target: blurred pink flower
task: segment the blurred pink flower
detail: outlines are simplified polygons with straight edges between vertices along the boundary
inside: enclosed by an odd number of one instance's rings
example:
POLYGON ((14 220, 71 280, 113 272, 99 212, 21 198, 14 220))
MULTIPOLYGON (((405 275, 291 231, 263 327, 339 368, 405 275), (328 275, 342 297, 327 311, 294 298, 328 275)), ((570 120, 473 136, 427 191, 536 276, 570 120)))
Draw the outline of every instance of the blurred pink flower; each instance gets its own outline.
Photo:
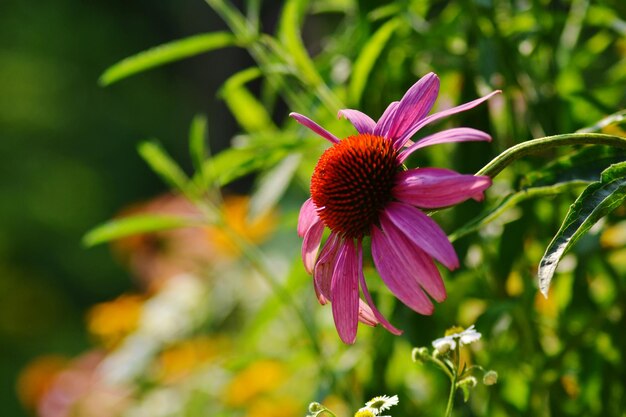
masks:
POLYGON ((433 106, 439 92, 439 78, 431 72, 413 85, 399 102, 392 102, 377 122, 362 112, 350 109, 339 110, 339 117, 346 117, 359 133, 341 140, 310 119, 298 113, 289 114, 298 122, 332 143, 319 159, 311 180, 311 198, 304 203, 299 215, 298 234, 303 237, 302 256, 305 269, 314 276, 314 285, 320 304, 331 301, 334 320, 340 337, 346 344, 355 342, 359 320, 369 325, 381 324, 394 335, 402 333, 384 318, 374 305, 363 275, 363 239, 370 235, 373 260, 382 279, 394 295, 414 311, 427 315, 432 314, 434 306, 426 293, 439 303, 446 298, 445 287, 433 258, 451 270, 459 266, 458 258, 446 235, 438 225, 420 209, 433 209, 454 205, 469 199, 482 200, 484 190, 491 186, 491 178, 482 176, 463 175, 447 169, 435 168, 406 169, 402 163, 416 150, 435 144, 468 141, 491 141, 489 134, 470 128, 453 128, 433 134, 413 143, 409 139, 423 127, 441 118, 473 108, 499 92, 495 91, 474 101, 427 116, 433 106), (330 229, 330 234, 318 256, 325 226, 330 229), (359 284, 365 300, 360 299, 359 284))
POLYGON ((98 367, 104 356, 103 352, 92 351, 86 353, 75 359, 68 365, 66 369, 58 373, 51 385, 39 401, 37 413, 38 417, 70 417, 74 416, 89 417, 106 417, 120 415, 130 401, 130 389, 106 384, 99 376, 98 367))

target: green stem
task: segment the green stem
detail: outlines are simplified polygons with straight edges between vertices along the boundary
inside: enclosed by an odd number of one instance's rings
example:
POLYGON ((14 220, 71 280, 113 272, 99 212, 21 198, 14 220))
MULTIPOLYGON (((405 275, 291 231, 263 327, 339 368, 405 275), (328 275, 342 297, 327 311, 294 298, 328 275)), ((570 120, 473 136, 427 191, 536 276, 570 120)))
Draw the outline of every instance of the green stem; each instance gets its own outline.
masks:
POLYGON ((482 168, 476 175, 485 175, 493 178, 514 161, 524 156, 560 146, 571 145, 606 145, 623 148, 626 148, 626 138, 612 135, 592 133, 574 133, 544 137, 524 142, 507 149, 482 168))
POLYGON ((455 356, 455 365, 452 371, 451 384, 449 396, 445 414, 445 417, 451 417, 454 403, 454 399, 457 387, 458 376, 460 359, 460 348, 459 343, 457 343, 454 354, 455 356))

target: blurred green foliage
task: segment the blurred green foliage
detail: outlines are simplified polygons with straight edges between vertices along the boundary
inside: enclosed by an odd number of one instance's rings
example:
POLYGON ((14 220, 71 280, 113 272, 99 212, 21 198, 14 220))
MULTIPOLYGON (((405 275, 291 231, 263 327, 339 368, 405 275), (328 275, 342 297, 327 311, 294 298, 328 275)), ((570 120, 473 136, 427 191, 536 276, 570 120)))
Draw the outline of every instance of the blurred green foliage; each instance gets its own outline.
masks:
MULTIPOLYGON (((453 237, 463 268, 444 275, 449 295, 432 317, 420 317, 393 301, 371 268, 365 271, 379 305, 406 334, 398 338, 379 329, 361 329, 356 347, 342 347, 329 322, 330 309, 317 306, 310 282, 299 263, 295 228, 298 205, 306 198, 311 171, 326 144, 285 117, 289 110, 307 114, 340 138, 353 132, 348 122, 335 119, 339 107, 358 108, 376 118, 425 72, 436 71, 442 83, 437 109, 448 108, 500 88, 504 92, 488 104, 424 130, 423 134, 447 125, 469 126, 491 132, 492 144, 442 145, 418 153, 406 165, 448 167, 464 173, 475 172, 507 148, 534 138, 573 132, 585 128, 620 137, 626 136, 622 111, 626 106, 626 3, 619 1, 488 1, 287 1, 277 5, 251 0, 237 6, 218 0, 207 0, 206 4, 109 4, 101 15, 67 0, 35 10, 17 2, 3 2, 0 15, 0 81, 5 100, 0 112, 4 148, 0 240, 1 265, 0 336, 8 352, 0 365, 10 375, 29 357, 49 351, 71 354, 86 349, 85 335, 80 329, 84 307, 127 289, 127 274, 108 260, 106 251, 78 249, 82 233, 133 200, 157 194, 156 178, 138 163, 135 148, 141 139, 158 136, 164 142, 141 142, 138 152, 164 181, 196 204, 201 214, 238 241, 221 204, 221 188, 244 180, 252 200, 249 218, 279 208, 278 227, 261 252, 247 240, 237 242, 245 258, 225 276, 243 297, 221 315, 213 311, 185 335, 228 333, 236 345, 224 368, 235 373, 260 357, 283 358, 300 382, 297 401, 304 415, 304 404, 335 394, 354 410, 376 394, 398 394, 401 400, 393 415, 442 415, 448 393, 445 379, 429 368, 410 364, 411 346, 426 346, 452 325, 475 325, 483 335, 482 345, 472 350, 471 360, 500 374, 498 385, 478 388, 466 405, 457 397, 457 415, 622 415, 626 405, 626 336, 626 255, 623 238, 625 207, 618 203, 600 224, 582 237, 563 260, 546 301, 537 290, 537 265, 580 191, 610 165, 624 160, 624 152, 575 147, 555 148, 516 161, 498 176, 483 205, 471 201, 433 216, 453 237), (256 302, 245 271, 251 265, 267 277, 272 291, 256 302), (121 82, 124 77, 211 49, 210 58, 177 65, 121 82), (106 67, 121 58, 185 36, 194 36, 126 59, 103 73, 104 84, 119 82, 100 91, 95 83, 106 67), (201 118, 193 121, 188 156, 186 132, 194 114, 208 109, 211 146, 204 148, 206 129, 201 118), (264 253, 283 267, 266 271, 264 253), (253 60, 229 50, 212 50, 234 44, 253 60), (240 59, 243 65, 227 65, 228 57, 240 59), (206 105, 214 95, 223 101, 206 105), (610 123, 597 123, 613 113, 610 123), (218 153, 233 135, 229 148, 218 153)), ((246 415, 238 406, 215 408, 211 395, 199 390, 172 415, 246 415)), ((137 233, 117 223, 108 223, 90 243, 137 233)), ((143 218, 145 231, 176 223, 176 218, 143 218)), ((159 391, 145 375, 137 377, 141 399, 159 391)))

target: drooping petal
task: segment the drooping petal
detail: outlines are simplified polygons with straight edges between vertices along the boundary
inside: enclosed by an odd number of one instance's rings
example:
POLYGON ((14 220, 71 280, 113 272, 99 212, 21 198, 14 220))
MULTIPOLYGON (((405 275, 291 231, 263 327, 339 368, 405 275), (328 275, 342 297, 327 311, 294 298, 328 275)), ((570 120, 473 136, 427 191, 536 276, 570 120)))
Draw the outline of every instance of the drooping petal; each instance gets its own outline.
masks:
POLYGON ((305 116, 298 113, 293 112, 288 115, 295 119, 299 123, 307 127, 322 137, 334 144, 339 142, 339 139, 335 136, 322 127, 312 120, 305 116))
POLYGON ((412 126, 427 115, 436 101, 439 90, 439 79, 436 74, 431 72, 420 79, 407 91, 400 101, 391 121, 391 125, 385 137, 393 140, 400 137, 412 126))
POLYGON ((459 264, 458 258, 454 249, 442 229, 438 226, 436 222, 429 217, 420 210, 412 206, 403 203, 395 202, 391 202, 381 214, 380 218, 381 222, 390 221, 398 228, 403 231, 406 236, 429 255, 439 261, 450 270, 457 268, 459 264))
POLYGON ((299 237, 304 237, 307 231, 311 228, 314 223, 320 219, 317 213, 316 208, 310 197, 303 204, 300 210, 299 215, 298 221, 297 232, 299 237))
POLYGON ((480 201, 484 198, 483 192, 491 185, 492 181, 490 177, 485 176, 463 175, 451 170, 439 168, 419 168, 400 172, 396 177, 396 183, 392 190, 393 197, 399 201, 419 207, 429 209, 445 207, 457 204, 471 198, 480 201))
POLYGON ((398 148, 402 146, 419 130, 426 125, 442 118, 471 109, 487 100, 496 94, 501 93, 499 89, 487 95, 472 101, 446 110, 432 114, 417 122, 405 131, 401 137, 397 141, 398 148))
POLYGON ((431 315, 434 309, 432 302, 424 293, 422 289, 412 274, 412 271, 406 268, 400 256, 396 251, 389 238, 378 227, 372 226, 372 256, 378 272, 385 283, 392 293, 401 301, 406 305, 420 314, 431 315))
POLYGON ((359 133, 373 133, 376 123, 367 115, 357 110, 349 109, 343 109, 338 112, 338 118, 344 117, 348 119, 353 125, 359 133))
POLYGON ((331 233, 326 241, 316 262, 313 274, 314 276, 314 285, 318 300, 323 305, 330 301, 331 301, 331 285, 332 277, 338 252, 338 244, 340 239, 338 237, 335 233, 331 233))
POLYGON ((395 101, 390 103, 381 116, 375 126, 373 133, 378 136, 386 137, 392 124, 393 119, 397 108, 399 104, 399 101, 395 101))
POLYGON ((399 158, 400 162, 404 162, 406 158, 416 150, 429 146, 437 144, 470 141, 491 141, 491 136, 488 134, 479 130, 468 128, 454 128, 446 130, 427 136, 411 145, 400 153, 399 158))
MULTIPOLYGON (((398 335, 404 333, 389 323, 386 319, 379 311, 376 307, 371 296, 368 289, 362 269, 361 270, 359 276, 360 283, 361 289, 366 300, 370 310, 372 314, 376 320, 376 323, 380 323, 383 327, 393 334, 398 335)), ((357 247, 359 262, 362 266, 362 249, 360 245, 357 247)))
POLYGON ((319 219, 309 228, 304 237, 301 252, 304 266, 307 273, 311 274, 313 271, 324 229, 324 223, 319 219))
POLYGON ((431 257, 429 256, 410 239, 402 230, 397 228, 393 223, 384 220, 381 224, 383 231, 393 249, 398 255, 403 267, 410 272, 410 276, 433 298, 440 303, 445 300, 447 295, 443 281, 439 272, 431 257))
POLYGON ((359 309, 358 316, 360 322, 371 327, 378 326, 379 322, 376 318, 371 308, 361 298, 359 301, 359 309))
POLYGON ((359 270, 363 266, 358 264, 358 259, 354 243, 351 239, 347 239, 340 246, 333 273, 331 287, 333 317, 337 331, 342 341, 347 344, 353 344, 356 338, 358 324, 359 298, 358 278, 359 270))

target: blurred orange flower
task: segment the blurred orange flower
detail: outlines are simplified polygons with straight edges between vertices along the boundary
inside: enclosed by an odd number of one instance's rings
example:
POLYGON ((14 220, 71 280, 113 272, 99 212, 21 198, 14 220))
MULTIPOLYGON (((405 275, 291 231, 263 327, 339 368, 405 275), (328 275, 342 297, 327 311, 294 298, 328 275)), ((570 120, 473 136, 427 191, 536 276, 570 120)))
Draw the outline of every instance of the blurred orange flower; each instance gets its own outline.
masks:
POLYGON ((145 297, 140 295, 124 294, 111 301, 105 302, 94 305, 89 311, 87 315, 87 326, 90 333, 96 337, 103 346, 109 349, 113 348, 119 344, 125 337, 136 329, 140 318, 145 297))
POLYGON ((286 380, 287 374, 284 365, 277 361, 273 360, 260 360, 250 365, 237 374, 228 386, 225 393, 225 403, 231 406, 243 406, 250 403, 251 400, 260 395, 271 392, 280 386, 286 380))
POLYGON ((216 357, 221 353, 227 351, 230 344, 230 340, 224 336, 209 337, 205 336, 200 336, 193 339, 185 340, 166 349, 160 354, 158 361, 158 370, 159 378, 166 382, 172 382, 183 378, 188 375, 199 366, 210 361, 216 357))
MULTIPOLYGON (((181 273, 199 273, 214 263, 229 260, 239 255, 239 251, 225 232, 215 225, 205 227, 188 227, 132 236, 115 241, 112 245, 114 252, 148 288, 159 287, 162 281, 181 273)), ((273 212, 267 212, 252 220, 248 220, 249 196, 225 196, 221 206, 226 225, 240 236, 253 243, 261 243, 275 227, 277 220, 273 212)), ((153 214, 170 215, 197 219, 202 217, 202 213, 191 203, 181 196, 168 194, 147 202, 134 205, 123 211, 120 217, 142 214, 153 214)))
POLYGON ((64 357, 56 355, 47 355, 36 358, 32 361, 21 371, 17 381, 17 393, 20 400, 25 407, 29 409, 35 409, 40 400, 51 387, 55 377, 68 365, 68 359, 64 357))

